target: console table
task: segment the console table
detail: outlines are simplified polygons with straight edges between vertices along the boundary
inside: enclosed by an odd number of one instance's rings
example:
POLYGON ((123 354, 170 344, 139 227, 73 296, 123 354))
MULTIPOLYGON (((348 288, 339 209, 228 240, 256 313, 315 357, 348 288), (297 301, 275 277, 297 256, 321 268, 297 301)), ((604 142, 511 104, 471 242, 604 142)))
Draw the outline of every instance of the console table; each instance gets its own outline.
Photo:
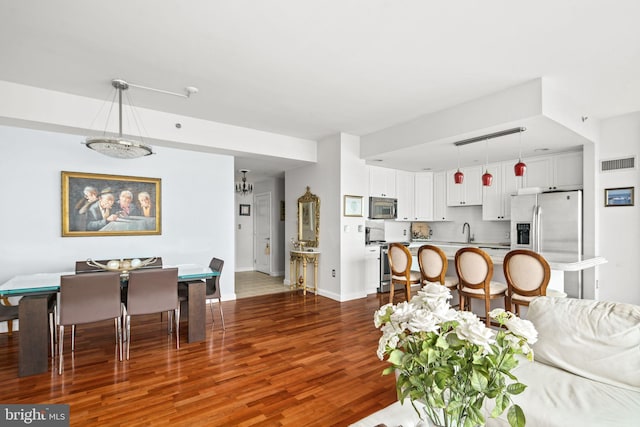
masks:
POLYGON ((312 291, 317 295, 318 266, 320 251, 313 249, 315 250, 294 250, 290 251, 290 288, 303 288, 303 294, 306 295, 307 290, 312 291), (309 287, 307 283, 307 265, 311 262, 314 266, 314 278, 313 287, 309 287), (300 268, 302 269, 300 274, 300 268))

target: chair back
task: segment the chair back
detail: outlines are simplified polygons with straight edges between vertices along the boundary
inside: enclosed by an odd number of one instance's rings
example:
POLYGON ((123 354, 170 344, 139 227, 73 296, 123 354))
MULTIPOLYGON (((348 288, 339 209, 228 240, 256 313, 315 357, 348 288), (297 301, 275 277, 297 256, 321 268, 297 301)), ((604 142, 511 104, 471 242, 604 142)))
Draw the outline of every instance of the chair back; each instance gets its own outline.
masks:
POLYGON ((144 269, 134 270, 129 273, 127 296, 127 314, 132 315, 155 313, 164 311, 175 310, 178 306, 178 268, 154 268, 152 269, 144 269))
POLYGON ((417 257, 422 280, 424 282, 437 282, 445 286, 445 276, 448 266, 448 261, 445 253, 441 249, 436 246, 430 245, 424 245, 419 248, 417 257))
POLYGON ((220 259, 214 257, 210 262, 209 266, 212 271, 221 273, 217 276, 215 276, 206 280, 206 298, 221 298, 220 287, 220 276, 224 265, 224 261, 220 259))
POLYGON ((466 287, 474 289, 484 289, 486 294, 490 294, 490 285, 493 274, 493 262, 488 254, 484 251, 478 248, 468 247, 457 250, 455 257, 455 264, 460 288, 466 287))
POLYGON ((547 287, 550 279, 550 266, 544 257, 537 253, 529 250, 514 250, 507 253, 504 259, 503 268, 509 291, 509 295, 517 294, 524 296, 545 296, 547 287))
POLYGON ((121 315, 120 273, 116 272, 90 272, 80 275, 69 275, 61 276, 59 303, 59 321, 61 325, 70 325, 87 323, 117 318, 121 315))
POLYGON ((404 245, 397 243, 390 243, 388 250, 388 258, 391 274, 393 276, 404 276, 409 280, 412 261, 412 257, 409 249, 404 245))

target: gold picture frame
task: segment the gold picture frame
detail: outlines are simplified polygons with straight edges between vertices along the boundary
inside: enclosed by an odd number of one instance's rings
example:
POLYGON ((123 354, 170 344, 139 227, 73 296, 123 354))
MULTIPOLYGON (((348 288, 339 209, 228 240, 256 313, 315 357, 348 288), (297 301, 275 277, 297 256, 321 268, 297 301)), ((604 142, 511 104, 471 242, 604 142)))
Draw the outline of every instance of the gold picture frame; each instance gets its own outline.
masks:
POLYGON ((608 188, 604 190, 604 207, 610 207, 634 206, 634 187, 623 187, 621 188, 608 188))
POLYGON ((161 235, 161 179, 140 177, 61 171, 62 199, 62 237, 138 235, 161 235))
POLYGON ((349 217, 363 217, 362 206, 362 201, 363 197, 361 196, 348 195, 344 195, 344 216, 349 217))

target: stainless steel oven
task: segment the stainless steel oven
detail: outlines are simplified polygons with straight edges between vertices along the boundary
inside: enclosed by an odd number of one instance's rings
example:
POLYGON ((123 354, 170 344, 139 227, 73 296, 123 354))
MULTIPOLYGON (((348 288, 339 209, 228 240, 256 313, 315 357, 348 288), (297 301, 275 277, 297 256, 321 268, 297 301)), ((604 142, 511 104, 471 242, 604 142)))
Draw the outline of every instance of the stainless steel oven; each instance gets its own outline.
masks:
MULTIPOLYGON (((391 273, 388 260, 388 253, 389 243, 380 245, 380 283, 378 289, 378 293, 385 293, 390 291, 390 287, 391 273)), ((398 242, 405 246, 409 246, 409 242, 398 242)))

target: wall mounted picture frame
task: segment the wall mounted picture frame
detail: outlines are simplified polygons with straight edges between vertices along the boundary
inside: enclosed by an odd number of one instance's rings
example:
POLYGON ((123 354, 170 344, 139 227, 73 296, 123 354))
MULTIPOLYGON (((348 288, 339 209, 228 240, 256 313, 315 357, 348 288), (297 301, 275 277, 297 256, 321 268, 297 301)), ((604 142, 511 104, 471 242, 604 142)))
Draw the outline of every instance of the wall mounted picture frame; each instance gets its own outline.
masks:
POLYGON ((604 201, 605 207, 634 206, 634 187, 622 187, 620 188, 608 188, 604 190, 604 201))
POLYGON ((240 204, 239 207, 239 215, 242 216, 250 216, 250 204, 240 204))
POLYGON ((110 236, 129 235, 161 235, 161 178, 153 178, 61 171, 62 237, 110 236))
POLYGON ((363 217, 362 206, 362 201, 363 197, 361 196, 348 195, 344 195, 344 216, 349 217, 363 217))

